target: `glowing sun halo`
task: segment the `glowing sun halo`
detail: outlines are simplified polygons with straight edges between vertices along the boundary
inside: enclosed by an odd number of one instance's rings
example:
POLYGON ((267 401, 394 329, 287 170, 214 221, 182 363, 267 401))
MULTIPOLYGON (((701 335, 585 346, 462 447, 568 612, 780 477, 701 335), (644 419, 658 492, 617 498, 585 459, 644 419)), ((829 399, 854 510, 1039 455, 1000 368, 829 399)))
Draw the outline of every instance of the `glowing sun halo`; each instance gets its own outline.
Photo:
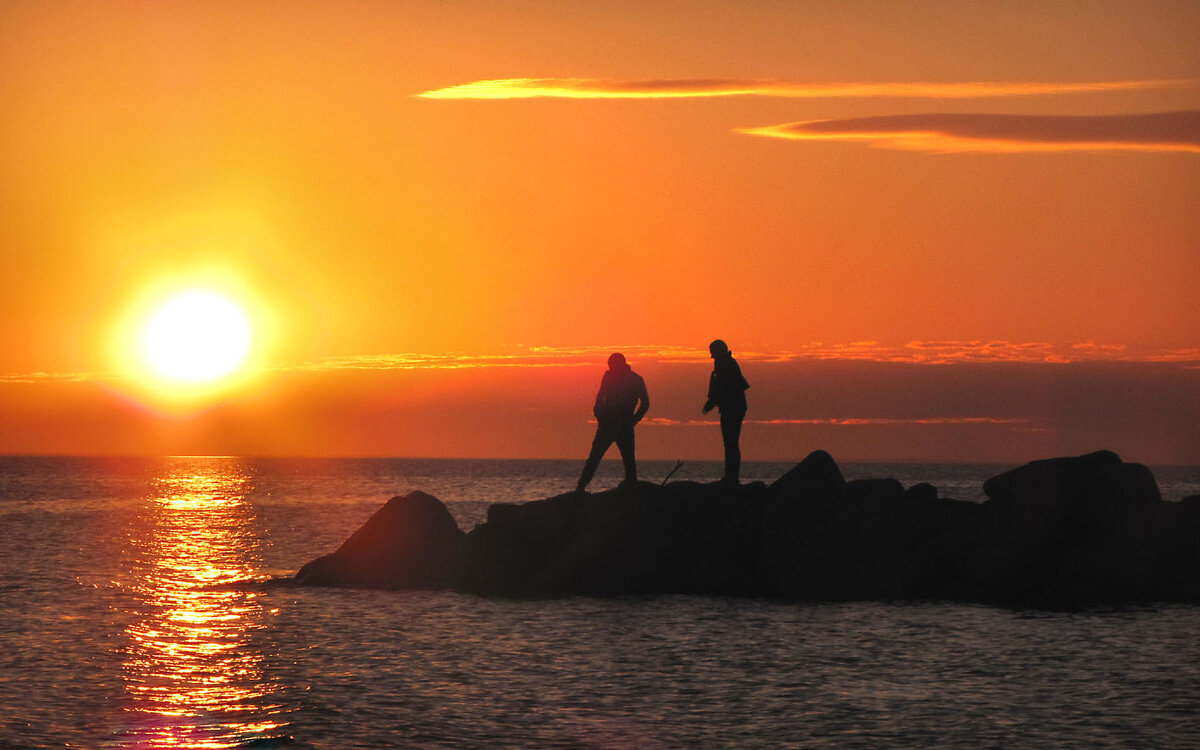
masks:
POLYGON ((139 338, 140 356, 151 374, 163 380, 182 383, 209 383, 234 373, 246 362, 251 347, 251 330, 248 318, 243 308, 230 298, 212 291, 196 289, 175 294, 154 309, 146 319, 139 338))

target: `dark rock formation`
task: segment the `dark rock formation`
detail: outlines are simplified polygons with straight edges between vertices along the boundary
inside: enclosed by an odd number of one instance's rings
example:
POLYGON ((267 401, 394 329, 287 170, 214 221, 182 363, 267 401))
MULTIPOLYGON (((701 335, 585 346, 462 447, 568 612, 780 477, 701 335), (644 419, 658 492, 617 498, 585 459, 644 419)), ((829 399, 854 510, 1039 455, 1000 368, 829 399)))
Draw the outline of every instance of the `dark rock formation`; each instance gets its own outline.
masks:
POLYGON ((302 584, 332 586, 356 586, 376 588, 431 588, 443 585, 447 568, 454 557, 464 535, 442 502, 432 496, 419 491, 406 496, 392 498, 334 552, 311 561, 298 571, 294 580, 302 584))
POLYGON ((1159 600, 1200 602, 1200 497, 1164 504, 1151 472, 1142 465, 1124 463, 1111 451, 1034 462, 989 479, 984 488, 989 500, 981 504, 938 497, 937 489, 924 483, 906 489, 893 479, 846 481, 828 453, 816 451, 770 486, 758 483, 739 486, 677 482, 662 486, 640 483, 595 494, 572 493, 524 504, 494 504, 486 521, 464 536, 440 502, 422 492, 391 500, 336 552, 308 563, 295 577, 300 583, 394 588, 439 587, 487 595, 538 596, 686 593, 820 600, 871 599, 949 599, 1052 606, 1159 600))

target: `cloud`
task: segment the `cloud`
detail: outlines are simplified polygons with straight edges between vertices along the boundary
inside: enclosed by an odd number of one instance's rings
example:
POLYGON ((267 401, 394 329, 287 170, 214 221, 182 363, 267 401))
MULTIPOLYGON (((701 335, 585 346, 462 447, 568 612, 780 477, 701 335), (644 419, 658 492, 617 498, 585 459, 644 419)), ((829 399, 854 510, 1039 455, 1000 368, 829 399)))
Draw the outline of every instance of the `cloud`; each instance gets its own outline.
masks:
MULTIPOLYGON (((961 363, 1030 363, 1059 364, 1089 362, 1116 362, 1200 365, 1200 347, 1132 351, 1124 344, 1088 341, 1071 344, 999 340, 914 340, 898 346, 869 341, 838 343, 815 342, 786 349, 735 349, 735 356, 741 361, 767 364, 812 361, 848 361, 937 365, 961 363)), ((309 362, 282 364, 264 369, 268 371, 293 372, 453 370, 513 368, 569 368, 602 366, 611 352, 623 352, 635 367, 641 363, 676 364, 708 364, 710 357, 704 345, 690 346, 639 344, 566 347, 541 346, 517 348, 508 353, 476 354, 448 353, 390 353, 326 358, 309 362)), ((0 385, 36 384, 114 381, 133 377, 132 373, 102 372, 50 373, 51 372, 0 373, 0 385)))
POLYGON ((874 341, 839 343, 815 342, 786 350, 735 353, 739 360, 765 362, 812 361, 816 360, 882 362, 938 365, 958 363, 978 363, 1009 362, 1054 364, 1108 361, 1139 362, 1200 362, 1200 349, 1176 349, 1161 351, 1132 351, 1124 344, 1089 341, 1071 344, 1036 341, 1032 342, 1018 342, 1007 340, 914 340, 899 346, 887 345, 874 341))
POLYGON ((810 82, 769 79, 663 79, 639 80, 584 78, 515 78, 476 81, 423 92, 417 97, 433 99, 517 99, 540 98, 603 99, 654 99, 759 96, 798 98, 905 98, 964 99, 1072 93, 1123 91, 1157 88, 1182 88, 1196 85, 1197 81, 1189 79, 1167 79, 1082 82, 810 82))
POLYGON ((274 369, 290 371, 322 371, 373 370, 378 371, 497 368, 512 367, 550 367, 577 366, 589 363, 533 353, 502 355, 431 354, 399 353, 324 358, 318 361, 280 366, 274 369))
MULTIPOLYGON (((913 418, 869 417, 832 417, 834 418, 776 419, 746 419, 743 424, 752 425, 783 426, 836 426, 840 427, 883 426, 940 426, 963 425, 1024 425, 1030 423, 1032 419, 1021 417, 935 417, 913 418)), ((706 427, 719 426, 719 420, 656 418, 647 418, 641 423, 649 426, 684 427, 701 426, 706 427)))
POLYGON ((1085 352, 1095 354, 1109 354, 1115 356, 1121 356, 1127 348, 1124 344, 1106 344, 1098 343, 1092 339, 1087 341, 1078 343, 1071 345, 1071 349, 1080 352, 1085 352))
POLYGON ((1153 353, 1147 357, 1147 361, 1155 362, 1174 363, 1200 363, 1200 348, 1196 347, 1172 349, 1153 353))
POLYGON ((0 374, 0 384, 33 384, 56 383, 74 383, 92 381, 110 380, 116 377, 113 373, 61 373, 33 372, 28 373, 0 374))
POLYGON ((328 358, 313 362, 280 366, 280 370, 320 371, 335 370, 408 370, 506 368, 540 368, 592 366, 603 363, 612 352, 623 352, 633 363, 638 360, 675 361, 708 360, 707 350, 655 345, 609 345, 605 346, 556 347, 537 346, 524 348, 506 354, 471 354, 449 353, 436 354, 406 353, 363 355, 328 358))
MULTIPOLYGON (((739 361, 767 363, 822 360, 947 364, 957 362, 1033 362, 1056 363, 1121 359, 1178 362, 1188 350, 1157 352, 1144 356, 1127 354, 1124 345, 1089 342, 1071 345, 1058 345, 1047 342, 1015 342, 1003 340, 913 341, 901 346, 891 346, 872 341, 837 343, 816 342, 784 350, 739 349, 734 352, 739 361)), ((670 364, 708 363, 711 357, 704 345, 690 346, 628 344, 621 345, 562 347, 529 347, 503 354, 413 353, 381 354, 326 358, 319 361, 281 366, 275 369, 295 371, 398 370, 450 370, 492 368, 547 368, 603 365, 610 353, 622 351, 635 367, 640 361, 670 364)))
POLYGON ((941 113, 896 115, 798 122, 762 127, 736 129, 740 133, 793 140, 857 142, 884 148, 933 152, 977 152, 1008 153, 1046 151, 1178 151, 1200 153, 1200 109, 1173 112, 1119 115, 1071 116, 941 113))
POLYGON ((929 364, 942 364, 958 362, 1026 362, 1059 363, 1110 358, 1107 356, 1095 356, 1095 351, 1108 351, 1087 349, 1075 350, 1074 354, 1055 344, 1047 342, 1015 342, 1004 340, 985 341, 911 341, 904 347, 910 351, 913 361, 929 364))

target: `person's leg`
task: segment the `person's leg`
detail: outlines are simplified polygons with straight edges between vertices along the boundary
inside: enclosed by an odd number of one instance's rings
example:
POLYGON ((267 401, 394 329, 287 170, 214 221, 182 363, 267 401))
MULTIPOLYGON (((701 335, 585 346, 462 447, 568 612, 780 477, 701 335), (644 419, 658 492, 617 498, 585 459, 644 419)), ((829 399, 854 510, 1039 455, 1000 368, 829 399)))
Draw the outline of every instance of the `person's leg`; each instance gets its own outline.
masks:
POLYGON ((577 492, 583 491, 592 479, 600 461, 608 448, 613 443, 614 438, 610 430, 598 426, 589 456, 586 461, 576 489, 577 492))
POLYGON ((617 436, 615 440, 623 460, 625 475, 625 482, 637 482, 637 474, 635 454, 635 445, 634 430, 631 425, 628 429, 623 429, 617 436))
POLYGON ((741 458, 739 441, 741 427, 745 411, 737 411, 721 412, 721 429, 725 452, 725 467, 724 480, 737 482, 739 478, 741 458))

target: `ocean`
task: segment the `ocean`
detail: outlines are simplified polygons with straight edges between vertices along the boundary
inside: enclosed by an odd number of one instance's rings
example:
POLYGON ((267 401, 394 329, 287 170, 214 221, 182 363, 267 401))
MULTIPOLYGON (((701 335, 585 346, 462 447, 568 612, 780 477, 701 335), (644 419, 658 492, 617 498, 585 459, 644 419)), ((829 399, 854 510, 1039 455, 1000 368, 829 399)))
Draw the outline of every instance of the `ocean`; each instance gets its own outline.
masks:
MULTIPOLYGON (((583 461, 336 459, 1 457, 0 470, 0 748, 294 747, 327 749, 400 747, 627 748, 726 747, 1200 747, 1200 606, 1158 605, 1076 612, 1046 612, 940 602, 820 604, 689 596, 542 600, 488 599, 446 592, 307 589, 272 582, 338 545, 389 497, 420 489, 442 498, 465 531, 484 519, 488 503, 533 500, 571 490, 583 461)), ((982 501, 981 482, 1008 466, 916 464, 845 464, 846 478, 893 476, 907 485, 930 481, 946 496, 982 501)), ((1154 472, 1168 501, 1200 493, 1200 467, 1159 467, 1154 472)), ((694 461, 680 467, 672 479, 716 480, 721 465, 694 461)), ((774 480, 790 465, 750 462, 743 479, 774 480)), ((642 478, 661 482, 675 462, 642 462, 642 478)), ((620 464, 604 462, 592 490, 616 485, 620 464)))

